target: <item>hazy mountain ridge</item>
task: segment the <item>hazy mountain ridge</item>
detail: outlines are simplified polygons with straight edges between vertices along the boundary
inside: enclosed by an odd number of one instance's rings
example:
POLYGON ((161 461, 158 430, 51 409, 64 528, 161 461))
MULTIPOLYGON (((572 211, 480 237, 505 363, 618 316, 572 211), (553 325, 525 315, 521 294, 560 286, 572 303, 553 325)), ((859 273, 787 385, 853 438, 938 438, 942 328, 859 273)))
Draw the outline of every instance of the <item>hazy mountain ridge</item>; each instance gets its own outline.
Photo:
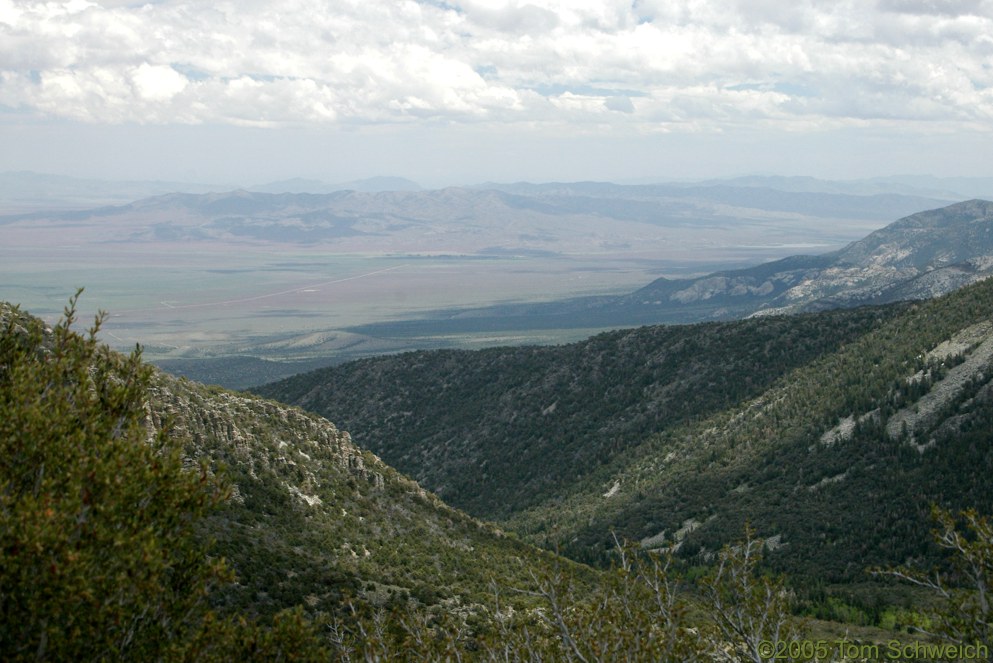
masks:
POLYGON ((487 188, 539 199, 571 209, 575 207, 591 206, 595 209, 604 207, 606 200, 629 200, 644 203, 666 199, 677 212, 693 209, 692 200, 704 200, 727 209, 761 209, 783 213, 795 213, 827 218, 876 218, 880 220, 890 219, 896 210, 919 209, 933 203, 935 198, 915 193, 874 192, 870 193, 853 193, 849 191, 783 190, 775 180, 764 186, 754 184, 743 186, 733 180, 680 184, 622 185, 604 182, 487 184, 487 188))
POLYGON ((377 191, 418 191, 423 189, 418 183, 402 177, 388 176, 377 176, 368 178, 332 184, 320 180, 300 178, 295 178, 266 183, 249 187, 249 191, 268 193, 309 193, 316 194, 347 190, 372 192, 377 191))
MULTIPOLYGON (((227 240, 303 243, 333 242, 366 250, 375 244, 341 241, 352 234, 380 236, 378 250, 393 250, 474 253, 497 247, 504 250, 577 251, 631 249, 635 236, 647 242, 644 225, 667 229, 666 241, 691 242, 680 229, 700 232, 733 229, 745 242, 790 234, 829 236, 831 231, 813 226, 812 219, 834 219, 847 222, 882 220, 941 202, 937 199, 901 194, 865 196, 784 192, 772 189, 721 185, 688 187, 675 185, 632 186, 603 183, 577 183, 418 190, 408 187, 385 191, 379 189, 302 192, 242 190, 205 193, 168 193, 120 205, 68 212, 49 211, 1 217, 0 222, 9 227, 28 221, 38 230, 49 224, 86 221, 100 224, 103 230, 128 230, 118 241, 182 240, 186 241, 227 240), (383 246, 384 236, 403 244, 383 246), (785 222, 795 223, 791 232, 785 222)), ((101 233, 93 239, 115 240, 111 233, 101 233)))
POLYGON ((137 199, 179 191, 202 193, 233 188, 229 185, 167 181, 112 181, 89 178, 81 178, 26 171, 9 171, 0 173, 0 213, 11 214, 41 209, 78 209, 88 207, 125 204, 137 199))
POLYGON ((952 200, 974 198, 993 198, 993 178, 983 177, 938 177, 927 175, 897 175, 855 180, 827 180, 806 176, 769 176, 753 175, 704 181, 703 184, 722 184, 734 186, 748 186, 777 189, 784 191, 824 193, 840 193, 852 195, 893 194, 897 193, 942 198, 952 200))
MULTIPOLYGON (((231 183, 153 180, 129 180, 125 181, 74 177, 27 171, 9 171, 0 173, 0 213, 14 213, 40 209, 77 209, 99 205, 122 205, 139 199, 179 192, 195 194, 232 190, 238 188, 231 183)), ((346 190, 367 191, 414 191, 422 189, 416 182, 400 177, 379 176, 338 183, 329 183, 315 179, 295 178, 251 186, 247 189, 254 192, 277 193, 304 193, 319 194, 346 190)))

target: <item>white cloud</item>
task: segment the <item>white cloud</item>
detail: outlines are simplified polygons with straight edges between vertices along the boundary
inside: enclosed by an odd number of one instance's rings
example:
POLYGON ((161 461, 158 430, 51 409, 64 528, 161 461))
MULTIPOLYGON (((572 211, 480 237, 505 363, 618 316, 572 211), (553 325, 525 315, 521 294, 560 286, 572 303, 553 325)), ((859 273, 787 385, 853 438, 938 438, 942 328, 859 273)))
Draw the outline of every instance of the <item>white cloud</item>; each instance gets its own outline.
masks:
POLYGON ((191 0, 166 0, 153 4, 76 0, 66 3, 0 0, 0 104, 45 115, 103 123, 357 124, 435 122, 620 125, 636 132, 657 129, 660 122, 673 122, 695 130, 761 122, 809 128, 886 121, 988 123, 993 115, 993 9, 989 0, 811 0, 783 3, 776 0, 739 0, 734 3, 701 0, 577 1, 555 0, 342 1, 296 0, 202 3, 191 0))
POLYGON ((151 65, 147 63, 143 63, 130 74, 137 93, 142 99, 155 102, 169 100, 184 89, 188 83, 187 78, 167 65, 151 65))

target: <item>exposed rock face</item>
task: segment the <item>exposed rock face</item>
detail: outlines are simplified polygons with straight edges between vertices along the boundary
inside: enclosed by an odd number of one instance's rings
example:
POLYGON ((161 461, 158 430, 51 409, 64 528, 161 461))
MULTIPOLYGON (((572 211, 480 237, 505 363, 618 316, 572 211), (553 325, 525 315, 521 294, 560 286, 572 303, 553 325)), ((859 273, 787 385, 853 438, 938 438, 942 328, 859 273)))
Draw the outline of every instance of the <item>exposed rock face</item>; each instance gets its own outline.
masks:
POLYGON ((829 446, 852 439, 858 424, 882 423, 889 438, 893 440, 904 440, 921 451, 934 444, 934 432, 949 429, 963 420, 959 415, 949 414, 949 410, 970 386, 976 393, 975 399, 986 399, 993 389, 993 322, 983 321, 964 328, 921 355, 918 359, 926 366, 903 380, 907 385, 919 385, 924 392, 912 402, 898 409, 883 420, 879 408, 857 417, 851 414, 840 419, 837 425, 820 435, 820 445, 829 446))
POLYGON ((675 311, 684 308, 698 318, 771 314, 934 297, 993 275, 993 201, 973 200, 923 212, 901 219, 836 252, 818 256, 797 256, 741 270, 722 272, 693 280, 658 280, 625 298, 628 305, 637 304, 675 311))
MULTIPOLYGON (((895 440, 906 434, 912 442, 916 439, 916 435, 935 423, 941 412, 959 396, 970 382, 987 383, 993 375, 993 323, 983 322, 965 329, 927 353, 925 358, 944 367, 944 360, 959 356, 965 360, 951 368, 931 385, 929 391, 910 407, 903 408, 890 417, 886 424, 887 434, 895 440)), ((931 377, 931 369, 912 376, 907 381, 918 382, 931 377)))
POLYGON ((349 434, 339 430, 329 421, 274 402, 225 391, 204 394, 204 386, 160 375, 151 395, 150 422, 157 429, 166 426, 176 434, 189 439, 188 448, 193 459, 208 455, 211 448, 224 447, 237 462, 246 464, 254 476, 256 464, 300 466, 306 483, 314 483, 313 474, 305 468, 318 451, 349 473, 381 487, 383 483, 382 471, 365 465, 362 452, 352 442, 349 434))

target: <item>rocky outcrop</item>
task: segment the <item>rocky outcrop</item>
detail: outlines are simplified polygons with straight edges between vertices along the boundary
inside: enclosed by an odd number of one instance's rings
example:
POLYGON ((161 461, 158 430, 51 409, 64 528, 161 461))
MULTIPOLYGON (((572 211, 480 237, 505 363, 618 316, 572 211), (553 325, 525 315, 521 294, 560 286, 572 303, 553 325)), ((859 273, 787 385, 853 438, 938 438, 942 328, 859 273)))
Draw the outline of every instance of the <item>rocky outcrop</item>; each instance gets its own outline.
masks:
POLYGON ((187 441, 187 449, 192 461, 222 453, 225 457, 248 467, 250 476, 257 480, 258 470, 281 466, 296 468, 300 483, 285 487, 310 505, 319 504, 320 498, 310 495, 306 489, 318 483, 311 466, 316 456, 331 461, 349 474, 380 488, 384 485, 381 462, 369 452, 363 452, 354 445, 348 432, 340 431, 331 422, 294 408, 259 398, 204 386, 159 374, 150 395, 149 422, 155 430, 164 428, 187 441), (366 457, 374 460, 367 466, 366 457))
MULTIPOLYGON (((993 323, 983 322, 964 329, 926 354, 924 359, 942 368, 946 360, 961 356, 964 360, 948 369, 940 378, 934 381, 927 393, 910 406, 902 408, 889 418, 886 424, 886 431, 891 438, 896 439, 906 435, 912 443, 916 440, 916 434, 934 424, 941 413, 973 382, 986 383, 993 377, 993 323)), ((931 378, 931 368, 908 378, 909 382, 921 382, 931 378)))

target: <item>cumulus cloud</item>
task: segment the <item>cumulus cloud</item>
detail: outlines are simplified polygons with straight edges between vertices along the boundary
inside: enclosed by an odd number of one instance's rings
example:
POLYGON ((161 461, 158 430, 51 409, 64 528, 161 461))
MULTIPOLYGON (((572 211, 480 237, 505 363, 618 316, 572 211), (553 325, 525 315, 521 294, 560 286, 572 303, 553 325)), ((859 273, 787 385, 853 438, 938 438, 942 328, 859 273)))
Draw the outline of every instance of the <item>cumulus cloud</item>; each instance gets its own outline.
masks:
POLYGON ((97 123, 219 123, 259 125, 442 122, 479 123, 619 123, 643 130, 668 125, 697 128, 768 122, 824 127, 877 121, 953 122, 987 127, 993 119, 993 7, 988 0, 803 0, 786 4, 772 0, 725 2, 690 0, 420 0, 293 0, 202 3, 191 0, 167 0, 143 4, 116 0, 55 2, 0 0, 0 106, 97 123))

